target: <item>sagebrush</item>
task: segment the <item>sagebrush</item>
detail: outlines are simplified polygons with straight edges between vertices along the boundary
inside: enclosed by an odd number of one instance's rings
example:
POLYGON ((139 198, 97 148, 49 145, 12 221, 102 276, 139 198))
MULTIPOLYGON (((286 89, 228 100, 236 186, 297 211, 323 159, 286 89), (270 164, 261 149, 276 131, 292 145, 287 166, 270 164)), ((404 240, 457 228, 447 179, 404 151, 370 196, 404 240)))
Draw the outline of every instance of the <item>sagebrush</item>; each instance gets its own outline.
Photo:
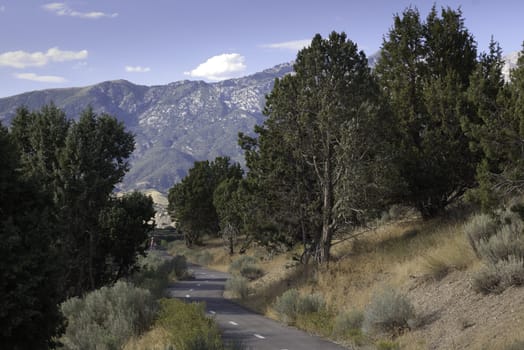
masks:
POLYGON ((130 337, 138 335, 152 325, 156 312, 156 305, 150 292, 146 290, 121 281, 110 287, 104 287, 89 293, 83 298, 74 297, 62 303, 60 307, 63 314, 67 320, 67 326, 61 340, 65 349, 102 350, 120 349, 130 337))
POLYGON ((382 292, 374 296, 364 312, 363 326, 362 327, 365 333, 372 334, 381 334, 383 333, 396 335, 402 333, 404 330, 409 328, 409 324, 415 317, 415 308, 406 296, 391 288, 387 288, 382 292))

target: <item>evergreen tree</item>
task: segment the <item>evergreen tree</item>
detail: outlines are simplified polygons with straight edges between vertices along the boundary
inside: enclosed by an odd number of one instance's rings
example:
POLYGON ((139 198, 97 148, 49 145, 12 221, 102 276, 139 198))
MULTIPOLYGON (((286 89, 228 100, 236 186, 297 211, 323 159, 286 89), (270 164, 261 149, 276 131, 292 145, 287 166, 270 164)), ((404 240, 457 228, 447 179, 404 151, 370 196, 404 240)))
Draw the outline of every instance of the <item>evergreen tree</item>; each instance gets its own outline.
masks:
MULTIPOLYGON (((350 187, 347 182, 341 180, 343 176, 352 173, 367 173, 359 179, 372 178, 364 162, 357 162, 359 157, 374 159, 374 152, 365 151, 366 147, 373 148, 372 126, 390 128, 386 119, 377 118, 381 110, 377 87, 372 76, 364 53, 343 34, 333 32, 327 40, 316 34, 309 46, 298 53, 294 68, 296 74, 287 76, 276 82, 273 90, 267 99, 265 112, 269 117, 261 128, 254 129, 260 135, 257 141, 245 137, 241 139, 250 171, 248 175, 259 189, 259 193, 265 193, 267 206, 272 208, 275 215, 286 216, 292 211, 302 227, 303 235, 309 234, 315 254, 320 262, 325 263, 329 261, 331 242, 335 231, 349 215, 344 214, 355 211, 355 201, 346 201, 343 197, 357 198, 359 186, 350 187), (357 136, 364 144, 361 148, 351 144, 357 136), (305 215, 310 215, 314 223, 306 228, 305 215), (320 228, 316 231, 306 230, 316 224, 320 228), (352 137, 345 137, 353 131, 352 137)), ((277 230, 276 238, 281 231, 277 230)))
POLYGON ((504 112, 508 99, 502 70, 504 63, 500 46, 492 39, 489 46, 489 51, 480 55, 477 67, 471 77, 468 93, 468 100, 471 106, 471 113, 463 122, 463 126, 471 140, 470 147, 481 160, 477 166, 476 177, 479 183, 479 187, 471 191, 472 196, 480 201, 485 209, 494 205, 496 201, 496 194, 491 187, 490 174, 499 173, 504 159, 503 155, 499 148, 504 142, 500 139, 501 131, 505 127, 504 112))
POLYGON ((16 146, 5 128, 0 125, 0 325, 0 342, 5 349, 45 349, 52 345, 52 339, 59 331, 62 320, 58 307, 61 297, 58 284, 59 264, 56 252, 53 248, 56 232, 51 209, 52 203, 34 183, 25 181, 19 172, 20 164, 16 146))
MULTIPOLYGON (((133 135, 125 131, 124 125, 109 115, 96 115, 90 107, 83 112, 78 121, 69 128, 65 144, 60 153, 60 170, 58 174, 59 186, 56 195, 65 234, 62 243, 70 267, 66 276, 66 283, 71 289, 72 295, 78 295, 85 291, 92 290, 113 280, 104 275, 107 255, 102 246, 103 234, 99 224, 100 211, 109 204, 115 185, 119 183, 129 168, 128 159, 134 148, 134 140, 133 135)), ((128 232, 118 232, 123 236, 128 232)))
POLYGON ((392 110, 400 128, 401 138, 398 147, 402 153, 399 163, 400 172, 407 186, 407 190, 401 200, 418 208, 424 217, 433 216, 475 184, 474 174, 477 161, 468 146, 470 140, 461 128, 461 120, 469 113, 466 92, 469 86, 469 79, 476 66, 476 45, 472 36, 465 27, 461 12, 443 8, 439 16, 434 6, 425 22, 421 22, 420 15, 416 9, 408 8, 403 14, 394 16, 394 25, 385 38, 382 46, 381 55, 376 67, 376 74, 382 89, 390 102, 392 110))
POLYGON ((486 79, 486 91, 480 100, 479 105, 483 108, 482 119, 474 130, 476 139, 484 154, 484 159, 478 171, 478 176, 480 184, 479 193, 485 207, 489 207, 495 200, 516 194, 521 194, 524 190, 524 155, 522 142, 524 133, 524 48, 519 57, 516 68, 511 71, 508 86, 502 86, 502 75, 500 71, 501 62, 500 53, 496 51, 485 57, 485 66, 491 67, 492 79, 486 79))
POLYGON ((218 157, 213 161, 197 161, 180 183, 175 184, 170 190, 168 195, 169 205, 168 209, 172 217, 177 223, 177 227, 182 230, 187 246, 201 243, 201 239, 204 234, 216 234, 220 231, 219 220, 213 202, 213 194, 217 186, 223 181, 227 179, 234 178, 241 179, 243 174, 242 170, 238 164, 231 164, 229 157, 218 157))

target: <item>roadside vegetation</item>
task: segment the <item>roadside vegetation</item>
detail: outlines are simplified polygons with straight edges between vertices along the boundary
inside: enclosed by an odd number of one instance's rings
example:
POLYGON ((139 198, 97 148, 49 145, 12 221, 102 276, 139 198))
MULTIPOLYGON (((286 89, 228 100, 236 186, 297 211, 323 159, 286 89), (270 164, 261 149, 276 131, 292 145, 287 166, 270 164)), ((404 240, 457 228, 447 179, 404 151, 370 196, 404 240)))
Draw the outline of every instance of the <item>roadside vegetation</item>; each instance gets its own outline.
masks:
MULTIPOLYGON (((239 134, 239 144, 245 153, 246 171, 226 157, 196 162, 185 178, 169 190, 168 210, 185 242, 160 243, 174 255, 184 255, 189 261, 233 272, 227 286, 230 296, 253 310, 352 347, 375 347, 379 349, 461 348, 484 349, 511 349, 522 345, 524 314, 524 162, 524 53, 505 81, 501 47, 492 39, 486 52, 478 53, 474 36, 466 27, 461 10, 434 7, 424 19, 415 7, 395 15, 373 70, 364 52, 344 33, 332 32, 327 38, 317 35, 295 58, 294 73, 277 80, 265 103, 266 120, 249 135, 239 134)), ((2 344, 9 348, 48 348, 60 341, 68 348, 166 347, 222 349, 216 326, 203 314, 203 307, 160 298, 170 275, 184 276, 184 258, 176 257, 168 262, 152 255, 143 260, 155 214, 151 198, 137 192, 118 198, 113 191, 129 168, 128 159, 134 147, 134 138, 113 116, 98 115, 88 108, 73 122, 52 103, 35 112, 20 106, 9 130, 0 125, 0 263, 2 344)))
POLYGON ((503 349, 518 345, 524 337, 521 330, 524 314, 523 295, 524 257, 522 245, 524 225, 522 149, 524 54, 505 81, 501 47, 492 39, 486 52, 479 53, 473 34, 466 28, 461 10, 434 7, 425 18, 414 7, 394 16, 393 25, 385 35, 379 58, 371 71, 364 53, 343 33, 332 32, 326 39, 317 34, 308 46, 298 53, 294 66, 295 73, 278 80, 268 96, 264 112, 268 118, 249 135, 239 135, 239 144, 246 154, 246 174, 229 173, 223 169, 235 169, 226 158, 203 164, 197 162, 184 180, 170 189, 170 213, 178 223, 192 251, 210 255, 207 264, 233 273, 225 294, 255 311, 355 348, 402 349, 442 348, 503 349), (216 230, 199 230, 185 214, 191 208, 204 209, 216 230), (180 194, 196 193, 210 205, 197 207, 180 194), (200 183, 206 177, 213 179, 204 193, 200 183), (200 243, 192 237, 205 237, 200 243), (497 317, 488 316, 496 309, 497 317))

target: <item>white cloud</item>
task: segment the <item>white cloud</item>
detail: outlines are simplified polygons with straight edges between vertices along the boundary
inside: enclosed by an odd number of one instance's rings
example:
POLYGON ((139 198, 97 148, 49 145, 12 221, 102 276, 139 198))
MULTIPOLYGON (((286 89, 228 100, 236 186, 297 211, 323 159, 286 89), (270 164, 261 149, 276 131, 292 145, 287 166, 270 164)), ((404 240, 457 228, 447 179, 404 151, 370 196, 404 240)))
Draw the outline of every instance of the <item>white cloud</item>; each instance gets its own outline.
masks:
POLYGON ((149 72, 151 70, 150 67, 134 66, 125 66, 125 68, 126 72, 143 73, 149 72))
POLYGON ((113 13, 111 14, 98 11, 86 12, 81 12, 71 9, 68 5, 64 3, 55 2, 53 3, 49 3, 41 6, 46 10, 55 14, 59 16, 66 16, 82 18, 87 19, 114 18, 118 16, 118 13, 113 13))
POLYGON ((18 73, 13 75, 19 79, 34 81, 38 82, 55 83, 63 83, 68 81, 64 78, 59 76, 45 75, 38 75, 34 73, 18 73))
POLYGON ((310 45, 311 41, 312 40, 305 39, 303 40, 299 40, 283 42, 278 43, 266 44, 260 45, 260 47, 272 49, 280 49, 298 51, 310 45))
POLYGON ((74 51, 63 51, 56 47, 47 50, 47 52, 34 52, 30 53, 25 51, 13 51, 2 53, 0 55, 0 66, 7 66, 17 68, 21 68, 47 65, 48 63, 55 62, 62 62, 76 60, 82 60, 88 57, 88 50, 74 51))
POLYGON ((233 53, 229 54, 223 54, 214 56, 210 58, 205 62, 201 64, 196 68, 188 72, 183 72, 186 75, 197 78, 202 78, 210 80, 221 80, 234 77, 246 70, 245 57, 237 53, 233 53))

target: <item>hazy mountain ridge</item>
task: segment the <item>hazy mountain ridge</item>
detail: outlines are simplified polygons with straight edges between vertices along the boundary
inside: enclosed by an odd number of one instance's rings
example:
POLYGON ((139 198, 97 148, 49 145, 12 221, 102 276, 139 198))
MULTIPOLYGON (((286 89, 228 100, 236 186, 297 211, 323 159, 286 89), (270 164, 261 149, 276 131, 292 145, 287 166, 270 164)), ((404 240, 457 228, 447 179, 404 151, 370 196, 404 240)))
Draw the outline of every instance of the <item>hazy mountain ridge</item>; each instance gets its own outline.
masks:
POLYGON ((159 86, 149 86, 136 85, 124 80, 108 81, 87 87, 41 90, 0 99, 0 119, 3 124, 8 124, 19 106, 23 105, 33 110, 53 101, 57 106, 63 109, 70 118, 77 118, 83 109, 90 104, 97 113, 109 113, 125 123, 126 127, 135 134, 136 148, 132 158, 132 167, 122 185, 123 189, 155 188, 164 192, 184 176, 195 160, 212 159, 218 156, 226 155, 237 161, 243 161, 242 153, 237 144, 238 132, 252 132, 254 125, 263 122, 262 110, 265 103, 265 96, 271 91, 275 78, 284 76, 292 71, 292 64, 288 63, 245 77, 214 83, 208 83, 201 81, 181 81, 159 86))
MULTIPOLYGON (((238 132, 251 133, 255 124, 260 124, 264 119, 262 112, 265 102, 265 96, 271 91, 275 78, 285 76, 293 71, 292 63, 285 63, 249 76, 212 83, 185 80, 157 86, 149 86, 137 85, 125 80, 108 81, 86 87, 74 88, 52 89, 30 92, 0 99, 0 120, 4 125, 9 123, 18 106, 24 105, 33 110, 53 101, 57 106, 63 109, 70 118, 77 118, 86 106, 91 105, 97 113, 109 113, 125 123, 126 127, 135 134, 136 148, 131 161, 132 166, 122 185, 124 190, 152 188, 165 192, 176 182, 181 180, 196 160, 213 159, 217 156, 230 156, 234 161, 243 162, 243 155, 237 144, 238 132)), ((509 80, 509 73, 516 65, 520 53, 516 52, 504 56, 506 63, 503 69, 504 77, 509 80)), ((373 67, 379 57, 379 53, 369 56, 369 64, 373 67)))

